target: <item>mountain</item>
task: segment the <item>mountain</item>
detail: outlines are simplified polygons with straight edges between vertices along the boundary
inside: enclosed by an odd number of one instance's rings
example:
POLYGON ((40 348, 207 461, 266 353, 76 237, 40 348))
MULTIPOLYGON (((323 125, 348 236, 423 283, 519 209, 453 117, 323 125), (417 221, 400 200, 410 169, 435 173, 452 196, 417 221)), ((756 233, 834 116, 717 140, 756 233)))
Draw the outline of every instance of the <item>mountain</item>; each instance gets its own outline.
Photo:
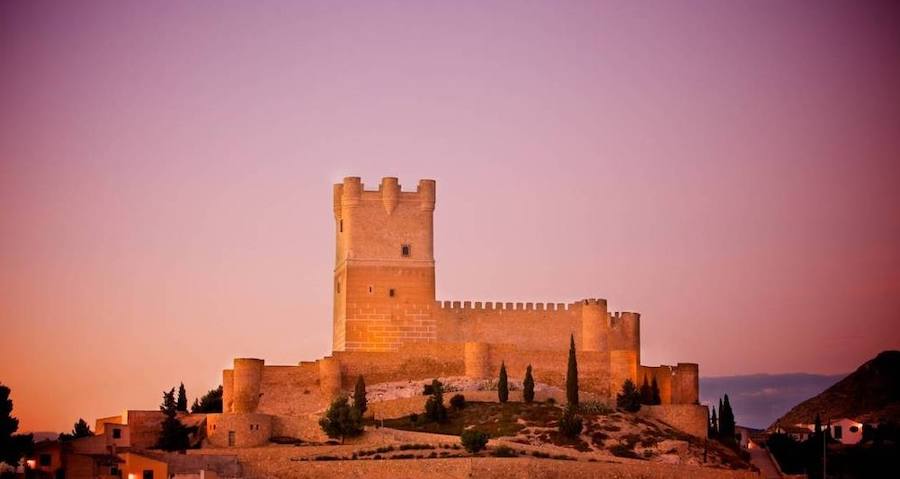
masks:
POLYGON ((715 405, 727 392, 734 412, 737 424, 744 426, 761 429, 766 427, 796 404, 823 391, 846 376, 845 374, 833 375, 822 375, 799 373, 791 374, 762 374, 700 378, 700 400, 702 404, 715 405))
POLYGON ((900 422, 900 351, 886 351, 879 354, 873 359, 865 363, 852 373, 823 392, 797 405, 773 424, 789 425, 799 423, 812 423, 817 413, 821 415, 823 421, 845 417, 854 418, 861 422, 880 422, 889 421, 900 422))

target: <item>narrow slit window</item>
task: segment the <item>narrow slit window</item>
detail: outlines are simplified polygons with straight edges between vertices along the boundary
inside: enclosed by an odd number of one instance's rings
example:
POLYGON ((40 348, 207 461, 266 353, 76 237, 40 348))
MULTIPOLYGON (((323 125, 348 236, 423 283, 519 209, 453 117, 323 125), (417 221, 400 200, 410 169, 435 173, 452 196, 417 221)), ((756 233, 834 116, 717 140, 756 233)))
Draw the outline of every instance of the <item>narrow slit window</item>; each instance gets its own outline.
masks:
POLYGON ((339 220, 339 232, 343 232, 343 219, 339 220))
POLYGON ((395 295, 395 291, 392 287, 390 290, 389 288, 389 295, 390 297, 394 297, 395 295))
POLYGON ((410 255, 410 245, 404 243, 401 247, 401 255, 404 257, 409 257, 410 255))
POLYGON ((368 291, 370 294, 373 293, 373 286, 369 285, 371 286, 368 286, 368 291))
POLYGON ((341 283, 342 282, 338 281, 336 283, 336 292, 339 293, 341 292, 341 283))

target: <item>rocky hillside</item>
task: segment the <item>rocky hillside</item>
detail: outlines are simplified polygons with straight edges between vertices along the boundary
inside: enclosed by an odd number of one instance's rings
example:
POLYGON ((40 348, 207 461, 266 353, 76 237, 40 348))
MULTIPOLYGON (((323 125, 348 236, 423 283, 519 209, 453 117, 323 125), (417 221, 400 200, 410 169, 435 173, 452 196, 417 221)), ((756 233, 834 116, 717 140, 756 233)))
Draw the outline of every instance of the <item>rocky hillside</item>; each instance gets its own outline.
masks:
POLYGON ((855 371, 820 394, 797 405, 773 424, 789 425, 799 423, 812 423, 817 412, 825 422, 830 418, 839 418, 843 417, 854 418, 863 422, 881 422, 889 420, 900 423, 900 351, 886 351, 861 366, 855 371))

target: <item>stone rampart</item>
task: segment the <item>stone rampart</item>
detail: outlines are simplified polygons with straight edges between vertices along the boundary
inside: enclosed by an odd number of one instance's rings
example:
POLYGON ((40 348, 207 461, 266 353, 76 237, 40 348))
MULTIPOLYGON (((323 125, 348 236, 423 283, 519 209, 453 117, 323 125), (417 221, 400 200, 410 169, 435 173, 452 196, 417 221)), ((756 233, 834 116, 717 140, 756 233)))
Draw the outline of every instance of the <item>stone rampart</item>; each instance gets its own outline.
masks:
POLYGON ((707 438, 708 426, 708 410, 707 406, 688 404, 671 404, 667 405, 648 406, 644 404, 637 414, 647 417, 653 418, 659 420, 684 432, 703 439, 707 438))

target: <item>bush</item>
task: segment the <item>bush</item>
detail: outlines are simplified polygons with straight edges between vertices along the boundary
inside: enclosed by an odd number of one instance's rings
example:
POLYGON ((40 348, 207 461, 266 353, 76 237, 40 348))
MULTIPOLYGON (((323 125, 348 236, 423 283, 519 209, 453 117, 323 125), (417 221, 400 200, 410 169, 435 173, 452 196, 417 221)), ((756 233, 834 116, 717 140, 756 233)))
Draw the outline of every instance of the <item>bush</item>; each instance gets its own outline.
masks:
POLYGON ((463 446, 469 453, 476 453, 482 450, 487 444, 489 437, 487 433, 471 429, 463 432, 460 437, 463 446))
POLYGON ((583 428, 583 422, 581 417, 576 414, 576 410, 577 406, 568 404, 562 417, 559 421, 559 429, 560 433, 567 437, 573 438, 578 436, 581 432, 583 428))
POLYGON ((461 394, 457 394, 452 396, 450 400, 450 404, 453 409, 458 410, 464 409, 466 405, 465 397, 461 394))
POLYGON ((545 458, 550 458, 550 454, 540 451, 534 451, 530 454, 534 457, 547 459, 545 458))
POLYGON ((556 400, 555 398, 551 397, 549 397, 545 402, 549 405, 555 405, 557 401, 556 400))
POLYGON ((604 403, 596 401, 581 401, 578 406, 578 411, 580 414, 591 415, 605 415, 611 413, 612 409, 604 403))
POLYGON ((411 413, 408 418, 411 425, 415 425, 418 423, 419 419, 419 415, 416 413, 411 413))
POLYGON ((518 455, 515 450, 509 447, 505 446, 499 446, 492 451, 491 455, 495 457, 517 457, 518 455))
POLYGON ((640 392, 635 385, 630 379, 626 379, 622 387, 621 391, 617 396, 617 406, 629 412, 637 412, 641 406, 641 396, 640 392))

